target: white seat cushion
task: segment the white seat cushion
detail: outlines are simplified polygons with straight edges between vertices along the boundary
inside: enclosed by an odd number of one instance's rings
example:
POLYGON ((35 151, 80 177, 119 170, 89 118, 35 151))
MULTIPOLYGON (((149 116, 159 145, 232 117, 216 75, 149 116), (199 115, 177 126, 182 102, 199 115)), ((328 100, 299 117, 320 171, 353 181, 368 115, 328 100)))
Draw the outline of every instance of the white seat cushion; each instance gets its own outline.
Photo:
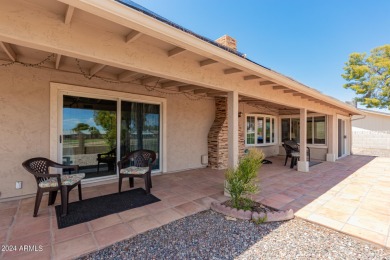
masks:
POLYGON ((298 152, 292 152, 291 155, 293 157, 300 157, 300 153, 298 152))
POLYGON ((120 170, 120 173, 123 174, 128 174, 141 175, 146 173, 147 171, 148 173, 149 167, 139 167, 131 166, 120 170))
MULTIPOLYGON (((70 186, 78 182, 84 178, 85 178, 85 174, 83 173, 77 173, 79 174, 62 175, 61 178, 61 184, 66 186, 70 186)), ((43 188, 54 187, 58 187, 57 178, 50 178, 46 180, 39 183, 39 187, 43 188)))

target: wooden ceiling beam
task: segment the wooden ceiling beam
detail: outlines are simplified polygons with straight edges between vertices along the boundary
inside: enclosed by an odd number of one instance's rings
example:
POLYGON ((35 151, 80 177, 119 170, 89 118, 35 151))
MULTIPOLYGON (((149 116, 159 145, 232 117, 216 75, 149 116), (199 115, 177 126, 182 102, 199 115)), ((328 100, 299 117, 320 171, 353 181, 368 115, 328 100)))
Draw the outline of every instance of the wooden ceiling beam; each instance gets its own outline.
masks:
POLYGON ((262 101, 250 101, 245 103, 252 104, 263 104, 264 105, 269 104, 269 103, 262 101))
POLYGON ((55 69, 57 69, 58 71, 59 68, 62 55, 58 54, 56 54, 55 69))
POLYGON ((224 70, 224 74, 229 75, 227 74, 232 74, 242 72, 242 70, 235 68, 229 68, 231 69, 226 69, 224 70))
POLYGON ((204 88, 202 89, 200 89, 194 90, 194 94, 202 94, 207 93, 222 92, 214 89, 210 89, 204 88))
POLYGON ((173 57, 182 53, 186 51, 187 50, 179 47, 177 47, 168 51, 168 57, 173 57))
POLYGON ((11 60, 14 61, 16 61, 16 58, 17 56, 11 45, 9 43, 3 42, 0 41, 0 46, 11 60))
POLYGON ((246 98, 244 98, 238 101, 242 102, 246 102, 257 101, 261 101, 258 99, 254 99, 248 98, 250 99, 246 98))
POLYGON ((64 18, 64 22, 67 26, 68 25, 70 24, 74 13, 75 7, 74 7, 70 5, 68 5, 66 13, 64 18))
POLYGON ((187 86, 183 86, 179 87, 179 91, 190 91, 204 89, 204 88, 199 86, 193 85, 189 85, 187 86))
POLYGON ((211 59, 207 59, 199 62, 200 67, 202 67, 210 65, 217 63, 217 61, 211 59))
POLYGON ((312 97, 302 93, 293 93, 293 96, 295 96, 299 97, 303 99, 307 99, 308 100, 312 98, 312 97))
POLYGON ((91 76, 93 76, 104 68, 107 65, 102 64, 98 64, 99 63, 95 64, 92 68, 91 66, 89 74, 91 76))
POLYGON ((273 89, 276 90, 282 90, 287 89, 287 87, 281 86, 277 85, 279 86, 273 86, 273 89))
POLYGON ((249 76, 244 76, 243 78, 245 81, 250 80, 260 79, 260 77, 255 75, 247 75, 249 76))
POLYGON ((131 43, 137 40, 142 34, 141 32, 134 30, 132 30, 126 37, 125 41, 127 42, 125 43, 131 43))
POLYGON ((146 78, 145 78, 141 80, 141 83, 145 85, 146 84, 147 84, 159 81, 161 79, 158 77, 151 76, 146 78))
POLYGON ((262 86, 275 85, 276 84, 277 86, 277 83, 270 81, 262 81, 258 83, 262 86))
POLYGON ((173 81, 168 81, 170 82, 162 83, 161 86, 162 88, 177 87, 179 87, 189 85, 189 84, 181 82, 173 81))
POLYGON ((213 92, 211 93, 207 93, 207 97, 224 96, 227 96, 227 93, 225 92, 213 92))
POLYGON ((290 89, 286 90, 283 90, 284 93, 297 93, 298 91, 290 89))
POLYGON ((133 80, 140 75, 139 74, 139 73, 132 71, 125 71, 121 73, 117 76, 117 77, 119 81, 129 81, 133 80))

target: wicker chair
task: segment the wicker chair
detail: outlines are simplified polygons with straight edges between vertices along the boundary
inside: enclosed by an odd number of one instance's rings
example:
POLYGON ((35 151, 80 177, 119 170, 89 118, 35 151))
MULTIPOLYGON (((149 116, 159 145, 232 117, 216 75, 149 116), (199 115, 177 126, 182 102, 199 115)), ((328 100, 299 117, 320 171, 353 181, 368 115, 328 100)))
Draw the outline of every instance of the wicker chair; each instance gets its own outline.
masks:
POLYGON ((122 178, 129 178, 130 187, 134 187, 134 178, 144 178, 145 184, 146 194, 150 194, 150 190, 152 187, 152 183, 151 174, 152 166, 156 160, 156 152, 149 150, 136 150, 123 157, 118 163, 119 175, 119 193, 121 192, 122 184, 122 178))
POLYGON ((109 152, 97 154, 97 162, 98 160, 97 169, 97 173, 99 173, 100 167, 100 163, 106 163, 108 167, 109 171, 110 169, 114 169, 116 164, 116 148, 113 149, 109 151, 109 152))
POLYGON ((58 191, 61 191, 62 216, 66 216, 67 212, 69 193, 74 187, 78 186, 79 200, 82 200, 81 181, 86 175, 83 173, 78 173, 79 167, 78 165, 65 165, 56 163, 48 159, 40 157, 35 157, 37 158, 32 158, 22 163, 23 167, 29 172, 34 175, 37 185, 37 190, 35 203, 34 212, 33 216, 36 217, 37 215, 42 198, 44 192, 49 192, 49 196, 48 205, 54 205, 58 191), (49 167, 58 168, 69 171, 74 170, 76 174, 49 174, 49 167))
MULTIPOLYGON (((287 163, 288 158, 292 158, 291 152, 300 152, 300 147, 298 143, 293 140, 288 140, 283 142, 285 143, 283 144, 282 145, 286 151, 285 166, 287 163)), ((310 160, 310 149, 311 148, 307 147, 307 153, 309 162, 310 160)))

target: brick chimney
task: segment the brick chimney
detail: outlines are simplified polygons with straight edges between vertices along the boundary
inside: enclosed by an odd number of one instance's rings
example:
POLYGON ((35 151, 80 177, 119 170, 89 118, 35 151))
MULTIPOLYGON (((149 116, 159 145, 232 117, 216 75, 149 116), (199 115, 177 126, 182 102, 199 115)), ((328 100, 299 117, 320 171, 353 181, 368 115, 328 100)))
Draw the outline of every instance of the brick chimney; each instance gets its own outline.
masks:
POLYGON ((237 51, 237 41, 233 38, 227 35, 225 35, 215 40, 216 42, 232 49, 236 51, 237 51))

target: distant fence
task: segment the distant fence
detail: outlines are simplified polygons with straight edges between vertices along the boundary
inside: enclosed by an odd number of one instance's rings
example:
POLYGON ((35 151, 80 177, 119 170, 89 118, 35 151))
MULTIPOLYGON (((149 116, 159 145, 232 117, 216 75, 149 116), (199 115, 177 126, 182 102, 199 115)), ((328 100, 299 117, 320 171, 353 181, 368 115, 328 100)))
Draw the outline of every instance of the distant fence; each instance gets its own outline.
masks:
POLYGON ((352 153, 357 154, 377 156, 384 157, 390 157, 390 131, 372 131, 368 130, 364 131, 360 131, 352 130, 352 153))

